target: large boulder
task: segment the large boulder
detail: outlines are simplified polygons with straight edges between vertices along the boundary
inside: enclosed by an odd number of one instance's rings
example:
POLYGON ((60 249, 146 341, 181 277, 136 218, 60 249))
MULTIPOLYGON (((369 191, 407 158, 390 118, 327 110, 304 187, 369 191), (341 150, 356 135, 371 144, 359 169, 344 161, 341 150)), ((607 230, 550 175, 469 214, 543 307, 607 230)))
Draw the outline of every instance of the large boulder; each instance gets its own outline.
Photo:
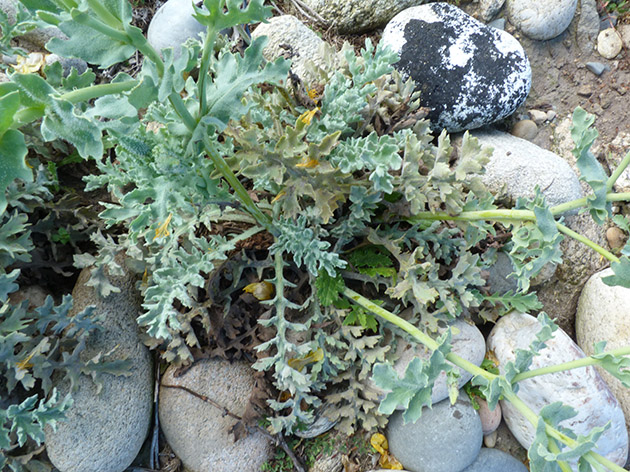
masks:
POLYGON ((259 472, 262 466, 273 454, 274 448, 270 439, 261 432, 256 432, 236 441, 230 432, 236 421, 233 417, 225 414, 225 410, 242 417, 254 388, 254 372, 248 364, 243 362, 232 363, 217 359, 206 359, 196 363, 181 376, 176 376, 176 369, 172 366, 165 372, 161 383, 159 397, 159 415, 161 428, 168 443, 189 472, 259 472), (185 387, 212 400, 214 404, 208 403, 184 390, 166 385, 185 387))
MULTIPOLYGON (((601 341, 606 341, 606 351, 630 346, 630 289, 619 286, 607 286, 602 279, 613 274, 612 269, 607 269, 593 275, 584 286, 578 304, 576 320, 576 332, 578 345, 589 355, 594 354, 594 344, 601 341)), ((620 403, 626 418, 627 427, 630 434, 630 390, 626 387, 616 378, 602 368, 596 367, 604 380, 620 403)))
POLYGON ((351 34, 362 33, 382 26, 395 15, 406 8, 422 4, 428 0, 344 0, 340 1, 318 0, 303 0, 306 4, 334 29, 341 34, 351 34))
POLYGON ((526 100, 531 84, 531 68, 523 48, 515 38, 506 32, 483 24, 452 5, 445 3, 433 3, 407 9, 395 16, 387 25, 383 33, 382 42, 398 53, 401 60, 394 65, 407 77, 414 79, 420 92, 421 105, 430 108, 429 118, 434 129, 439 130, 443 128, 450 132, 477 128, 502 119, 513 113, 526 100))
MULTIPOLYGON (((67 420, 58 423, 55 431, 47 427, 45 443, 48 456, 55 467, 61 472, 83 472, 88 471, 111 472, 122 472, 130 465, 137 455, 149 431, 153 401, 153 376, 152 359, 149 351, 142 343, 136 319, 141 312, 141 298, 135 287, 135 278, 128 272, 121 276, 109 277, 112 284, 119 288, 120 292, 101 298, 93 288, 86 283, 90 280, 90 269, 84 269, 81 273, 72 294, 74 300, 73 311, 77 312, 91 305, 95 306, 95 316, 101 316, 102 329, 90 334, 81 358, 86 361, 101 353, 107 353, 116 348, 107 360, 124 359, 131 361, 131 376, 116 376, 104 374, 102 389, 100 393, 90 377, 83 375, 79 378, 77 390, 71 394, 75 402, 66 414, 67 420)), ((71 386, 66 381, 54 381, 62 396, 66 394, 71 386)))
MULTIPOLYGON (((583 368, 556 372, 519 381, 517 396, 537 414, 545 406, 558 401, 576 410, 577 415, 562 422, 562 426, 570 429, 577 435, 586 435, 596 428, 602 427, 610 422, 610 426, 600 437, 596 444, 595 451, 619 465, 624 466, 628 453, 628 439, 623 412, 618 402, 593 366, 583 368)), ((500 319, 492 330, 488 339, 488 349, 492 350, 498 361, 501 374, 505 373, 506 364, 515 360, 517 349, 528 349, 542 327, 537 319, 527 314, 516 312, 512 312, 500 319)), ((584 352, 559 328, 539 354, 533 357, 530 369, 540 368, 584 358, 584 352)), ((504 420, 518 441, 527 449, 533 444, 536 428, 509 401, 501 401, 504 420)))

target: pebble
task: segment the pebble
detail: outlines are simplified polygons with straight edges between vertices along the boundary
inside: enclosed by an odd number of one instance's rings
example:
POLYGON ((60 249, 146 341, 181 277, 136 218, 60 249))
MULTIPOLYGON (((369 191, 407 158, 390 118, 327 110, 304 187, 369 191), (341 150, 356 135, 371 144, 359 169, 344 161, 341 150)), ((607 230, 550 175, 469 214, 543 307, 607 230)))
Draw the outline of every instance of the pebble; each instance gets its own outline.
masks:
MULTIPOLYGON (((19 41, 21 46, 31 51, 32 50, 44 51, 46 43, 52 38, 69 39, 59 28, 52 26, 44 28, 34 28, 18 38, 27 42, 27 44, 21 44, 22 41, 19 41)), ((13 24, 15 22, 16 14, 16 4, 19 3, 18 0, 0 0, 0 9, 9 17, 9 22, 13 24)))
POLYGON ((491 27, 501 30, 505 30, 506 19, 502 18, 498 18, 488 23, 488 26, 491 27))
MULTIPOLYGON (((600 341, 607 341, 605 349, 609 350, 623 347, 628 345, 628 333, 630 333, 630 319, 628 311, 630 304, 630 289, 619 286, 609 286, 603 283, 602 278, 613 274, 612 269, 606 269, 593 275, 584 286, 578 304, 576 323, 576 333, 578 345, 589 355, 593 353, 593 344, 600 341)), ((620 403, 625 415, 628 431, 630 431, 630 390, 622 385, 620 381, 604 370, 597 368, 604 380, 620 403)))
POLYGON ((603 57, 607 59, 613 59, 622 51, 623 44, 620 36, 614 28, 609 28, 600 32, 597 39, 597 52, 603 57))
POLYGON ((507 16, 508 20, 524 34, 531 39, 538 40, 548 40, 556 37, 565 31, 571 22, 575 13, 577 6, 577 0, 557 0, 550 2, 547 0, 507 0, 506 4, 507 16))
POLYGON ((308 72, 307 62, 311 61, 316 65, 321 65, 328 60, 322 55, 321 47, 324 41, 312 30, 295 17, 290 15, 284 15, 268 19, 268 23, 261 23, 252 33, 252 38, 267 36, 268 42, 265 47, 263 53, 267 60, 273 61, 279 57, 284 57, 291 60, 291 71, 308 83, 318 79, 308 72))
POLYGON ((58 61, 61 65, 63 70, 64 77, 66 77, 71 73, 72 69, 75 69, 79 75, 87 71, 88 65, 84 60, 76 58, 69 58, 61 57, 56 54, 49 54, 45 56, 45 61, 47 65, 51 65, 58 61))
POLYGON ((381 27, 395 15, 404 9, 426 3, 426 0, 400 0, 394 1, 372 0, 351 0, 337 1, 303 0, 305 4, 323 18, 331 28, 342 34, 354 34, 361 33, 381 27))
POLYGON ((480 15, 483 21, 487 22, 493 19, 499 12, 502 8, 506 0, 480 0, 478 8, 479 8, 480 15))
POLYGON ((510 133, 514 136, 530 141, 534 139, 538 133, 538 128, 535 122, 529 119, 525 119, 519 121, 515 123, 510 133))
POLYGON ((497 449, 482 448, 475 461, 461 472, 528 472, 528 468, 522 463, 510 455, 497 449))
POLYGON ((547 119, 547 113, 543 111, 534 109, 529 111, 529 116, 530 114, 531 119, 536 125, 540 125, 544 123, 547 119))
POLYGON ((483 434, 485 436, 494 432, 498 427, 501 421, 502 417, 501 408, 499 404, 497 404, 494 410, 490 410, 486 400, 482 398, 478 398, 477 402, 479 406, 478 412, 481 421, 483 434))
MULTIPOLYGON (((128 271, 122 276, 110 277, 112 283, 121 290, 102 299, 88 283, 91 269, 87 268, 81 272, 72 294, 74 301, 73 312, 77 312, 90 305, 96 306, 94 316, 101 316, 103 329, 90 335, 81 357, 86 361, 101 352, 106 353, 116 346, 116 350, 109 356, 110 360, 126 358, 132 362, 131 375, 126 377, 104 374, 102 391, 97 395, 95 385, 89 376, 81 375, 78 382, 78 390, 72 393, 74 403, 66 414, 66 420, 58 423, 55 432, 48 425, 45 430, 47 454, 53 465, 61 472, 83 472, 88 471, 111 472, 123 472, 136 457, 148 433, 151 422, 153 402, 153 378, 152 357, 148 349, 143 345, 136 318, 141 311, 141 298, 135 287, 135 280, 128 271)), ((69 384, 64 381, 56 385, 62 397, 69 391, 69 384)), ((119 257, 117 262, 124 265, 119 257)))
POLYGON ((609 245, 611 249, 618 250, 623 248, 627 239, 626 235, 624 231, 617 227, 614 226, 607 229, 606 233, 606 237, 609 245))
POLYGON ((557 114, 556 111, 552 110, 549 110, 547 113, 547 121, 552 121, 556 118, 557 114))
MULTIPOLYGON (((474 324, 458 319, 452 323, 452 352, 478 366, 482 364, 485 354, 485 340, 482 333, 474 324)), ((397 352, 399 358, 395 361, 393 368, 399 377, 403 377, 409 363, 416 357, 428 361, 432 352, 420 344, 412 345, 401 340, 398 345, 397 352)), ((432 403, 436 403, 448 397, 447 376, 443 371, 435 381, 431 396, 432 403)), ((460 388, 471 379, 472 374, 465 370, 460 368, 460 376, 457 383, 460 388)), ((370 380, 369 386, 377 392, 380 396, 384 397, 386 392, 378 387, 370 380)), ((434 337, 441 335, 446 329, 440 328, 434 337)))
POLYGON ((496 446, 497 442, 498 434, 497 430, 487 434, 484 434, 483 443, 485 447, 489 448, 493 448, 496 446))
POLYGON ((609 28, 613 28, 617 26, 618 18, 616 14, 612 13, 608 14, 609 13, 605 13, 600 19, 600 30, 604 30, 609 28))
MULTIPOLYGON (((524 380, 519 382, 518 397, 535 412, 539 412, 543 407, 553 402, 559 401, 577 410, 577 415, 564 421, 563 426, 570 429, 577 435, 587 435, 593 428, 605 426, 610 420, 611 426, 600 436, 595 450, 608 459, 620 465, 625 465, 628 452, 628 439, 623 412, 619 404, 593 366, 548 374, 524 380)), ((515 359, 517 349, 527 349, 541 328, 537 319, 527 314, 513 311, 499 319, 488 338, 488 349, 493 351, 499 363, 501 373, 504 373, 504 366, 515 359)), ((531 369, 544 367, 583 358, 585 353, 559 328, 539 354, 533 358, 531 369)), ((509 402, 502 400, 501 404, 504 420, 518 441, 527 449, 532 444, 536 428, 509 402)))
POLYGON ((203 401, 180 389, 166 387, 163 385, 177 385, 184 386, 215 401, 237 415, 243 415, 254 386, 254 372, 246 362, 230 362, 217 359, 205 359, 196 363, 180 377, 175 377, 175 368, 172 366, 167 369, 162 379, 159 396, 159 412, 160 424, 167 442, 189 472, 231 472, 237 470, 241 472, 258 472, 264 463, 273 455, 274 449, 270 439, 261 432, 256 432, 234 442, 234 438, 229 432, 236 421, 231 417, 224 414, 223 410, 203 401))
POLYGON ((431 109, 428 117, 434 130, 445 129, 450 132, 477 128, 504 118, 513 113, 527 97, 531 84, 531 69, 526 55, 522 47, 514 37, 503 31, 487 26, 471 17, 455 6, 444 3, 433 3, 407 9, 400 13, 387 24, 382 36, 382 43, 397 52, 401 59, 395 66, 407 77, 413 78, 419 86, 421 105, 431 109))
POLYGON ((482 178, 487 188, 499 198, 515 202, 518 197, 532 198, 535 194, 534 189, 538 185, 549 204, 553 206, 583 197, 583 193, 577 176, 566 161, 557 155, 521 138, 497 131, 484 131, 472 133, 478 139, 480 145, 493 147, 494 151, 486 167, 486 172, 482 178))
POLYGON ((604 71, 609 70, 608 66, 599 62, 587 62, 585 65, 587 69, 597 76, 601 76, 602 75, 604 71))
POLYGON ((425 408, 421 417, 414 423, 403 424, 402 413, 398 412, 391 415, 387 428, 387 435, 390 451, 406 469, 412 472, 458 472, 473 463, 480 450, 483 436, 479 416, 472 406, 470 400, 464 391, 460 391, 457 401, 453 406, 448 398, 434 405, 431 409, 425 408))
POLYGON ((150 23, 147 33, 147 41, 158 51, 170 47, 174 48, 174 54, 177 58, 181 53, 181 45, 187 40, 191 38, 197 38, 200 34, 205 33, 206 27, 201 24, 192 16, 194 12, 193 3, 189 0, 169 0, 157 10, 150 23))

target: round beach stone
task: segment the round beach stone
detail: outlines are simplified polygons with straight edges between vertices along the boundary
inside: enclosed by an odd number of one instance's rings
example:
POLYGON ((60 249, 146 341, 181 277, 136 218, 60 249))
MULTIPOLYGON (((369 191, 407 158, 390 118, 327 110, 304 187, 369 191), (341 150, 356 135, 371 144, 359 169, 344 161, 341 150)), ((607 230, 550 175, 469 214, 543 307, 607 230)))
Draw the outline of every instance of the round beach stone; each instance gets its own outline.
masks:
POLYGON ((402 412, 394 413, 390 418, 387 428, 387 435, 390 452, 400 461, 404 468, 412 472, 459 472, 474 461, 480 450, 483 436, 479 416, 473 407, 466 393, 462 389, 454 406, 446 399, 434 405, 431 409, 425 408, 420 418, 414 423, 403 424, 402 412))
POLYGON ((269 438, 261 432, 255 432, 235 442, 230 430, 237 420, 224 414, 224 410, 202 400, 181 389, 167 387, 164 385, 174 385, 183 386, 209 398, 236 415, 243 415, 254 387, 254 372, 246 362, 230 362, 218 359, 205 359, 196 363, 182 375, 177 377, 175 368, 169 366, 162 379, 159 395, 159 415, 161 428, 168 443, 189 472, 234 472, 259 472, 262 466, 273 454, 274 448, 269 438))
POLYGON ((538 133, 538 127, 535 121, 528 119, 524 119, 515 123, 511 131, 512 135, 526 140, 531 141, 535 138, 538 133))
POLYGON ((315 65, 323 65, 327 59, 322 56, 321 47, 324 42, 316 33, 295 17, 290 15, 284 15, 271 18, 265 23, 260 23, 252 33, 252 38, 267 36, 268 41, 263 51, 265 58, 269 61, 274 61, 279 57, 284 57, 291 60, 291 71, 308 83, 317 78, 308 75, 306 64, 310 59, 315 65))
POLYGON ((583 193, 577 176, 568 163, 559 156, 528 141, 500 131, 486 130, 473 133, 481 146, 488 146, 494 148, 493 153, 486 167, 486 172, 482 177, 484 184, 499 199, 508 200, 508 204, 513 204, 520 197, 531 198, 535 196, 535 187, 538 186, 551 206, 582 198, 583 193))
MULTIPOLYGON (((103 299, 96 292, 93 287, 86 285, 90 278, 90 268, 82 270, 73 292, 73 312, 78 312, 90 305, 95 305, 94 316, 101 316, 102 329, 90 334, 81 357, 85 362, 100 353, 107 353, 116 347, 108 360, 127 359, 131 362, 131 375, 126 377, 103 374, 103 385, 100 394, 89 376, 81 375, 78 382, 78 389, 71 394, 75 402, 66 413, 66 420, 57 423, 56 432, 47 426, 45 443, 48 456, 53 465, 61 472, 123 472, 133 461, 139 452, 151 425, 153 401, 153 377, 152 358, 148 349, 143 345, 136 319, 142 312, 140 295, 135 288, 135 280, 128 271, 123 276, 109 277, 112 284, 120 289, 120 293, 113 293, 103 299)), ((53 380, 63 399, 70 387, 69 382, 53 380)))
POLYGON ((499 404, 495 406, 494 410, 490 410, 488 404, 486 400, 482 398, 477 398, 477 402, 479 407, 478 412, 482 425, 482 429, 484 436, 494 432, 498 428, 502 418, 501 408, 499 404))
POLYGON ((406 8, 419 5, 424 3, 428 0, 344 0, 340 1, 318 0, 304 0, 304 3, 324 19, 333 29, 342 34, 351 34, 362 33, 382 26, 395 15, 406 8))
MULTIPOLYGON (((593 275, 584 286, 578 304, 576 323, 576 333, 578 345, 590 356, 594 351, 594 344, 601 341, 607 341, 605 350, 616 349, 630 345, 630 289, 619 286, 608 286, 601 279, 614 274, 612 269, 607 269, 593 275)), ((630 431, 630 390, 617 379, 603 369, 597 368, 606 383, 620 403, 625 415, 629 433, 630 431)))
POLYGON ((399 54, 401 60, 394 65, 405 76, 415 80, 417 89, 421 91, 420 104, 430 109, 428 117, 434 130, 445 129, 450 132, 477 128, 505 118, 524 102, 529 92, 531 83, 531 68, 523 48, 515 38, 506 32, 487 26, 471 17, 455 6, 445 3, 433 3, 407 9, 395 16, 387 25, 383 33, 382 42, 399 54))
MULTIPOLYGON (((544 406, 558 401, 575 409, 578 415, 561 422, 562 426, 571 429, 576 435, 586 435, 594 428, 602 427, 610 421, 611 425, 599 438, 595 450, 608 459, 622 466, 626 463, 628 451, 628 439, 623 412, 619 404, 594 367, 588 367, 552 373, 527 379, 518 383, 518 397, 537 414, 544 406)), ((488 349, 493 351, 499 363, 501 373, 505 373, 505 365, 515 360, 517 349, 528 349, 542 327, 537 319, 527 314, 516 312, 512 312, 498 320, 488 339, 488 349)), ((563 330, 559 329, 554 332, 554 336, 532 361, 531 370, 584 358, 584 353, 563 330)), ((510 402, 500 401, 504 420, 518 441, 527 449, 533 443, 535 428, 510 402)))
POLYGON ((613 28, 607 28, 599 33, 597 40, 597 52, 603 57, 607 59, 613 59, 620 53, 623 47, 623 42, 618 32, 613 28))
POLYGON ((555 0, 551 2, 547 0, 506 0, 506 7, 508 20, 528 37, 537 40, 546 40, 554 38, 566 30, 571 22, 575 13, 577 6, 577 0, 555 0))
POLYGON ((473 463, 461 472, 528 472, 527 468, 524 464, 505 452, 497 449, 482 448, 479 454, 473 463))
POLYGON ((179 56, 182 45, 190 38, 197 38, 201 33, 205 33, 206 27, 198 22, 192 15, 194 14, 193 3, 191 0, 169 0, 159 8, 151 20, 147 33, 147 41, 158 51, 169 47, 174 48, 175 57, 179 56))
MULTIPOLYGON (((476 326, 458 318, 451 325, 452 330, 451 351, 461 357, 478 366, 482 364, 485 354, 485 340, 482 333, 476 326)), ((428 360, 432 352, 420 344, 412 345, 400 340, 397 350, 399 357, 392 366, 398 376, 402 378, 410 362, 417 357, 423 360, 428 360)), ((432 392, 432 403, 436 403, 448 397, 447 375, 443 371, 436 379, 432 392)), ((471 379, 472 374, 463 369, 459 368, 460 376, 457 383, 460 388, 471 379)), ((384 397, 387 393, 379 388, 370 380, 369 386, 384 397)), ((431 336, 435 338, 444 333, 446 328, 439 328, 437 334, 431 336)))

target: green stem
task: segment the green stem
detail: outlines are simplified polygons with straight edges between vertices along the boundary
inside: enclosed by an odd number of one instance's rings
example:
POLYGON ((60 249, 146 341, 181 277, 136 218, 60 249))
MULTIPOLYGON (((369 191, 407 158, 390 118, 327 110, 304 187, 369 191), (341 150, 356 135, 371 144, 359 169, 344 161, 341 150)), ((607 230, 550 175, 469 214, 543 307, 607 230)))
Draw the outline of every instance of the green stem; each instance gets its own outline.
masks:
POLYGON ((203 140, 204 147, 206 152, 216 168, 234 191, 239 201, 251 215, 255 218, 257 222, 267 230, 273 233, 272 222, 270 217, 261 211, 259 207, 255 204, 244 187, 221 156, 217 154, 208 137, 204 135, 203 140))
MULTIPOLYGON (((563 363, 530 370, 518 374, 514 377, 513 382, 518 382, 530 378, 542 375, 594 365, 600 365, 601 361, 590 356, 587 357, 563 363)), ((630 346, 626 346, 624 347, 608 351, 605 353, 617 357, 630 355, 630 346)))
POLYGON ((86 13, 74 9, 71 13, 73 18, 76 22, 89 27, 105 35, 126 44, 130 43, 128 35, 90 16, 86 13))
MULTIPOLYGON (((437 342, 417 328, 405 320, 375 304, 356 292, 348 288, 343 288, 342 294, 364 308, 401 328, 413 336, 429 349, 434 350, 439 347, 437 342)), ((540 417, 511 390, 503 390, 502 394, 505 399, 514 405, 532 425, 537 426, 540 417)), ((499 376, 490 373, 450 352, 446 357, 451 363, 466 370, 474 375, 480 375, 491 381, 499 376)), ((627 472, 622 468, 593 451, 589 451, 585 456, 586 460, 593 461, 604 465, 614 472, 627 472)), ((554 438, 573 449, 578 445, 576 441, 547 424, 546 431, 549 437, 554 438)), ((559 464, 562 469, 561 460, 559 464)))
MULTIPOLYGON (((553 215, 556 216, 560 215, 568 211, 583 207, 587 205, 587 196, 582 198, 578 199, 551 207, 550 210, 553 215)), ((623 201, 630 201, 630 193, 608 193, 606 199, 608 202, 623 201)))
MULTIPOLYGON (((381 317, 404 330, 416 338, 424 345, 432 350, 436 350, 440 346, 435 340, 410 323, 396 315, 382 308, 356 292, 348 288, 344 288, 342 293, 357 304, 381 317)), ((479 375, 490 381, 498 376, 489 372, 453 353, 449 353, 445 358, 453 364, 466 370, 474 375, 479 375)))
POLYGON ((122 21, 115 16, 107 9, 104 6, 101 2, 101 0, 86 0, 91 9, 93 10, 104 23, 111 27, 115 29, 120 29, 122 26, 122 21))
POLYGON ((200 98, 199 113, 200 118, 206 115, 207 111, 207 99, 205 87, 206 79, 208 75, 211 57, 214 50, 214 45, 217 32, 215 28, 209 27, 207 29, 201 61, 198 82, 198 93, 200 98))
POLYGON ((68 101, 74 104, 107 95, 120 93, 131 90, 138 85, 138 81, 134 80, 129 80, 129 81, 101 84, 91 86, 65 93, 59 96, 59 99, 68 101))
POLYGON ((230 239, 229 242, 232 244, 249 239, 249 238, 258 233, 264 231, 264 228, 259 226, 255 226, 251 228, 250 228, 239 234, 230 239))
POLYGON ((196 126, 197 126, 197 122, 194 118, 190 113, 180 95, 173 91, 169 96, 169 100, 173 106, 176 112, 180 117, 183 121, 186 126, 190 131, 194 131, 196 126))
POLYGON ((556 225, 559 231, 586 245, 607 259, 612 262, 619 262, 619 258, 613 254, 584 236, 572 230, 566 226, 556 221, 556 225))
POLYGON ((132 45, 142 53, 147 58, 156 64, 159 77, 163 77, 165 68, 164 63, 160 55, 148 42, 141 30, 131 25, 124 25, 124 29, 132 45))
POLYGON ((614 184, 621 174, 630 164, 630 151, 625 156, 621 162, 616 168, 609 178, 607 182, 607 186, 606 187, 608 192, 612 190, 614 184))
MULTIPOLYGON (((554 439, 548 438, 548 447, 551 452, 557 454, 561 452, 560 449, 554 439)), ((572 472, 572 469, 566 461, 557 461, 557 463, 560 468, 562 472, 572 472)))

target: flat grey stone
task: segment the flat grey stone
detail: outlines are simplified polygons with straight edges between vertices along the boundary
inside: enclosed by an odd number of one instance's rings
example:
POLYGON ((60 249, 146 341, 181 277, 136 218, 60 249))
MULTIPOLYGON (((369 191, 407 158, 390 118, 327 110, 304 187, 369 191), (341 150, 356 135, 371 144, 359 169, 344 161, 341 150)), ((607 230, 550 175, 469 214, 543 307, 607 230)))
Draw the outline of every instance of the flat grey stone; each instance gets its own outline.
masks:
POLYGON ((508 20, 529 38, 537 40, 546 40, 554 38, 562 33, 567 29, 573 18, 577 7, 577 0, 557 0, 550 2, 547 0, 506 0, 506 8, 508 20))
POLYGON ((318 0, 304 0, 304 3, 316 12, 336 31, 343 34, 350 34, 361 33, 378 28, 385 24, 395 15, 406 8, 423 4, 428 0, 344 0, 340 1, 318 0))
POLYGON ((503 18, 498 18, 486 24, 489 26, 500 30, 504 30, 505 28, 506 20, 503 18))
POLYGON ((557 155, 521 138, 497 131, 484 130, 472 134, 479 140, 480 145, 494 148, 490 161, 486 166, 486 172, 482 177, 483 182, 491 192, 500 199, 507 200, 512 204, 520 197, 531 198, 535 196, 535 188, 537 184, 550 205, 554 206, 583 197, 583 193, 577 176, 568 163, 557 155))
POLYGON ((386 430, 390 451, 409 472, 459 472, 472 463, 479 453, 483 437, 480 418, 464 391, 460 391, 458 399, 454 405, 447 399, 433 405, 432 409, 425 408, 421 417, 415 423, 403 424, 402 413, 398 412, 391 416, 386 430))
MULTIPOLYGON (((601 341, 607 341, 605 350, 615 349, 627 346, 629 342, 628 333, 630 333, 630 318, 628 310, 630 306, 630 289, 619 286, 609 286, 603 283, 602 279, 613 274, 612 269, 606 269, 593 275, 584 286, 578 304, 576 322, 576 332, 577 342, 587 355, 594 354, 594 344, 601 341)), ((625 414, 627 428, 630 435, 630 389, 624 387, 620 381, 603 369, 597 367, 598 371, 619 402, 625 414)))
POLYGON ((147 41, 158 51, 170 47, 174 49, 175 58, 181 53, 181 47, 189 38, 196 38, 201 34, 205 33, 206 27, 198 22, 192 15, 194 14, 193 3, 191 0, 169 0, 158 9, 151 21, 147 33, 147 41))
MULTIPOLYGON (((596 444, 595 451, 619 465, 624 466, 628 453, 628 439, 623 412, 619 404, 593 366, 558 372, 530 378, 519 382, 518 397, 537 414, 545 406, 558 401, 576 410, 577 415, 562 422, 562 426, 570 429, 577 435, 586 435, 594 428, 602 427, 610 421, 611 425, 600 437, 596 444)), ((493 351, 498 361, 501 373, 505 373, 505 365, 515 360, 517 349, 528 349, 541 327, 537 319, 527 314, 513 311, 499 319, 489 336, 487 344, 489 349, 493 351)), ((584 358, 584 353, 563 330, 558 329, 537 356, 534 356, 530 369, 540 368, 584 358)), ((526 448, 531 447, 535 434, 535 427, 510 402, 502 400, 501 404, 504 420, 520 444, 526 448)))
POLYGON ((420 104, 430 109, 428 117, 434 130, 445 129, 450 132, 474 129, 507 117, 523 103, 529 92, 531 84, 531 68, 524 50, 515 38, 506 32, 483 24, 452 5, 445 3, 433 3, 407 9, 395 16, 386 26, 381 41, 400 55, 400 61, 394 65, 404 76, 413 78, 420 93, 420 104))
POLYGON ((596 41, 599 31, 599 22, 600 20, 597 8, 597 0, 580 0, 580 15, 577 22, 576 43, 581 52, 591 53, 595 47, 596 41))
MULTIPOLYGON (((118 346, 109 359, 127 358, 132 362, 131 376, 125 377, 105 374, 101 394, 96 394, 96 387, 89 376, 81 375, 78 384, 78 390, 73 393, 74 404, 66 414, 67 420, 57 423, 57 430, 46 427, 46 450, 53 465, 62 472, 121 472, 129 466, 138 454, 150 427, 153 402, 153 376, 152 359, 148 349, 142 344, 136 319, 141 312, 141 299, 135 288, 133 277, 127 271, 124 276, 110 278, 112 284, 120 288, 120 293, 113 293, 103 300, 92 287, 87 286, 90 269, 83 269, 73 292, 74 303, 73 312, 79 311, 89 305, 96 305, 95 314, 101 314, 103 330, 91 334, 81 357, 86 361, 100 352, 106 353, 118 346)), ((62 396, 68 392, 69 384, 64 382, 56 385, 62 396)))
POLYGON ((271 18, 265 23, 260 23, 252 33, 252 38, 267 36, 268 41, 263 51, 264 56, 268 61, 273 61, 280 57, 292 60, 291 71, 308 84, 317 78, 310 75, 306 66, 307 61, 311 61, 316 65, 323 65, 327 59, 322 56, 321 47, 324 41, 312 30, 291 14, 271 18))
POLYGON ((587 62, 585 65, 588 70, 597 76, 601 76, 604 71, 609 70, 608 66, 599 62, 587 62))
POLYGON ((482 448, 478 456, 472 464, 461 472, 528 472, 528 468, 524 464, 505 452, 497 449, 482 448))
POLYGON ((235 441, 229 431, 236 422, 233 418, 224 414, 224 410, 203 401, 187 392, 180 389, 168 388, 163 385, 182 385, 213 400, 233 413, 239 416, 243 414, 254 387, 254 370, 245 362, 230 362, 217 359, 205 359, 196 363, 180 377, 175 377, 175 369, 171 366, 164 374, 161 384, 159 398, 159 415, 161 428, 168 443, 189 472, 259 472, 263 463, 273 455, 274 448, 269 438, 259 431, 235 441))

